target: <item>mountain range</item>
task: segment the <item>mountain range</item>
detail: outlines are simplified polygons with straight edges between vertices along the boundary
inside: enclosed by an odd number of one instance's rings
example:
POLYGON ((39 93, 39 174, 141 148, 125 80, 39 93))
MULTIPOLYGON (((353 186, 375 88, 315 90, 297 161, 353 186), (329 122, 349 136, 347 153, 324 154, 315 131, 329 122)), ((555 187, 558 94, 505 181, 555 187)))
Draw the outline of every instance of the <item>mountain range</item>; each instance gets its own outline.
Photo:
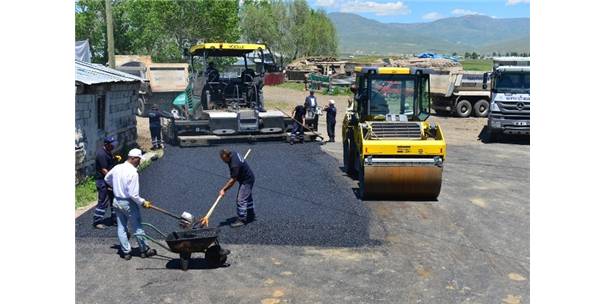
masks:
POLYGON ((435 52, 449 54, 453 53, 476 52, 480 54, 490 54, 494 52, 505 54, 507 52, 530 53, 530 18, 496 18, 480 15, 474 15, 446 18, 424 23, 383 23, 350 13, 329 13, 329 17, 335 26, 339 42, 339 52, 343 54, 363 54, 394 55, 409 54, 423 52, 435 52))

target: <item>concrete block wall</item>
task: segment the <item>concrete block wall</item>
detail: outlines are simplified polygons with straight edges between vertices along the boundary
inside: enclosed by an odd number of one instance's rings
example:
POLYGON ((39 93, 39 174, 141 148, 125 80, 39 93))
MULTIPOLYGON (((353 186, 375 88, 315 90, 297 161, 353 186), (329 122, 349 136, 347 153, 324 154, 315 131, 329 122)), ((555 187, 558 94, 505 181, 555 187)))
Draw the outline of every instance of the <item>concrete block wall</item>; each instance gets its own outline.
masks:
POLYGON ((137 136, 136 127, 136 103, 139 85, 138 83, 118 83, 114 84, 103 84, 87 87, 82 94, 76 94, 75 121, 75 161, 76 181, 78 182, 94 173, 94 161, 96 149, 103 144, 103 137, 112 135, 118 139, 119 145, 115 152, 135 145, 137 136), (105 116, 105 126, 103 130, 98 131, 96 97, 106 95, 105 116))

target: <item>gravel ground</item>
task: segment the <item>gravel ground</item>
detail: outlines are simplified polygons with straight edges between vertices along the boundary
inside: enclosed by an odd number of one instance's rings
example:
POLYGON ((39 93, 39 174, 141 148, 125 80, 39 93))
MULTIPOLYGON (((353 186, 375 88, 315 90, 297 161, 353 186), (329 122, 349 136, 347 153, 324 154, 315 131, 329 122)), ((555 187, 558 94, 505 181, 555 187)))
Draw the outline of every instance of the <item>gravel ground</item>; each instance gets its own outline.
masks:
MULTIPOLYGON (((486 144, 481 139, 485 119, 433 117, 444 129, 448 145, 441 193, 437 202, 398 201, 359 201, 354 195, 358 183, 344 175, 341 169, 341 143, 321 145, 310 143, 292 146, 282 143, 261 143, 251 146, 250 163, 257 177, 254 194, 259 220, 243 228, 235 229, 223 226, 220 237, 223 245, 232 251, 228 267, 209 269, 199 254, 188 272, 179 271, 178 256, 162 249, 158 258, 123 261, 118 257, 115 230, 102 231, 92 230, 90 212, 76 220, 76 300, 80 303, 302 303, 529 303, 529 139, 507 138, 502 143, 486 144)), ((206 211, 227 177, 227 168, 217 157, 218 148, 181 148, 168 147, 164 157, 141 173, 141 192, 159 205, 176 213, 186 210, 197 215, 206 211)), ((268 103, 294 104, 303 100, 307 93, 275 88, 265 90, 268 103)), ((235 194, 233 189, 216 210, 210 222, 216 227, 235 215, 235 194)), ((144 209, 143 218, 166 232, 176 227, 174 220, 144 209)), ((337 97, 340 118, 347 98, 337 97)), ((229 145, 243 153, 248 145, 229 145)), ((330 98, 319 95, 321 105, 330 98)))

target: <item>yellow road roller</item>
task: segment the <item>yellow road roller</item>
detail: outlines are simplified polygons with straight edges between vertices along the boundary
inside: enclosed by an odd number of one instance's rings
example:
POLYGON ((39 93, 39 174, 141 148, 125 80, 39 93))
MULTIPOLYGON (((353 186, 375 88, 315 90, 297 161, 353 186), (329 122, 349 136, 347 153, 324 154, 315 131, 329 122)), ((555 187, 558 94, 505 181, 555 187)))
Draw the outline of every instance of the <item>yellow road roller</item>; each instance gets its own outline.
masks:
POLYGON ((437 199, 441 190, 443 163, 446 155, 446 144, 440 125, 426 121, 430 115, 429 70, 416 68, 369 67, 356 67, 356 82, 350 87, 355 96, 350 102, 343 123, 342 131, 344 167, 348 175, 359 180, 359 196, 363 199, 437 199))

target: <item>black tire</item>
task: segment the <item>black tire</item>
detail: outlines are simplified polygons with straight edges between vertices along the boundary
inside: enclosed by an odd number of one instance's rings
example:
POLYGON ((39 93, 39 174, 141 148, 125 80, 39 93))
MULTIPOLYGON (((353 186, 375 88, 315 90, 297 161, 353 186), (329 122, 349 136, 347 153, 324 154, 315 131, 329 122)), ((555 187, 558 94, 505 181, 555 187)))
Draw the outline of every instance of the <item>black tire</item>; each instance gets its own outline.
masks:
POLYGON ((499 132, 496 132, 489 129, 487 129, 486 138, 486 142, 489 143, 495 142, 499 139, 500 135, 499 132))
POLYGON ((354 177, 355 175, 355 169, 354 164, 353 153, 350 140, 349 138, 348 138, 344 140, 343 145, 343 155, 344 167, 345 171, 349 176, 354 177))
POLYGON ((462 99, 457 103, 455 111, 458 116, 461 117, 465 118, 470 116, 472 112, 472 106, 470 102, 468 100, 462 99))
POLYGON ((365 185, 364 178, 365 180, 364 173, 364 169, 363 165, 360 164, 358 168, 358 181, 359 185, 358 194, 360 199, 363 200, 366 198, 365 185))
POLYGON ((227 258, 227 256, 221 254, 221 247, 218 245, 213 245, 206 250, 205 254, 205 258, 209 266, 214 267, 218 267, 222 265, 226 262, 227 258))
POLYGON ((181 268, 183 271, 187 271, 189 266, 189 260, 191 256, 191 253, 180 253, 180 264, 181 268))
POLYGON ((489 108, 489 103, 488 101, 484 99, 477 100, 473 107, 475 117, 487 117, 489 108))
POLYGON ((136 114, 141 117, 147 117, 148 115, 149 108, 144 97, 143 96, 139 96, 137 100, 137 105, 136 114))

